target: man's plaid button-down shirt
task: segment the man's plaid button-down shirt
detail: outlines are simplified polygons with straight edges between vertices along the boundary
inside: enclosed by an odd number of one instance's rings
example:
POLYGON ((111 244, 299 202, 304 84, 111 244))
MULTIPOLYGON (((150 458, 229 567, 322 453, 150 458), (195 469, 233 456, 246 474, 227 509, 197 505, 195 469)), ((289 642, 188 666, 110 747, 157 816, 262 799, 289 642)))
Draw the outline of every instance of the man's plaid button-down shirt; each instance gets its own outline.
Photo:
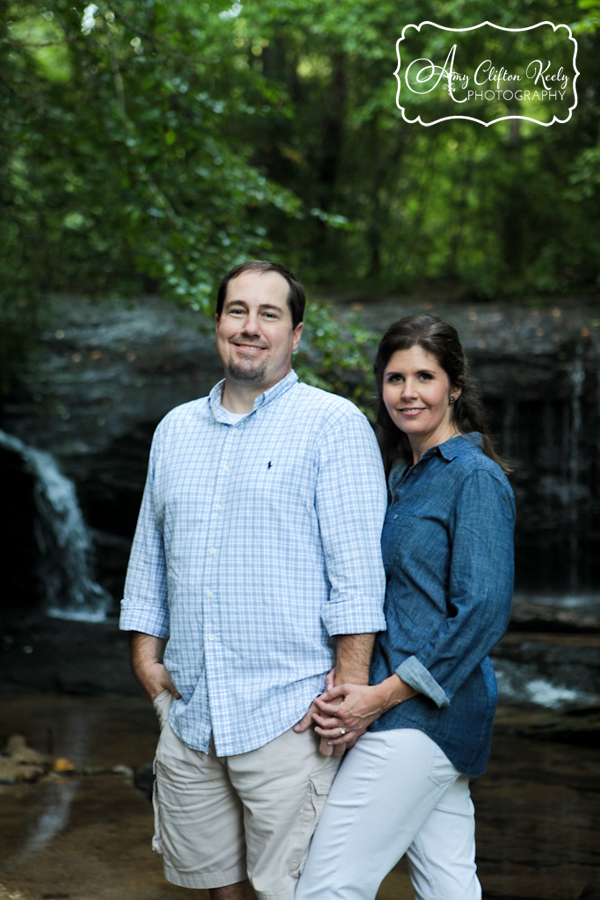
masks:
POLYGON ((387 500, 381 456, 370 424, 351 402, 299 382, 294 371, 256 399, 252 413, 233 426, 221 404, 223 381, 214 387, 209 396, 175 408, 160 423, 153 441, 145 491, 130 560, 121 615, 121 627, 168 639, 164 662, 183 699, 173 702, 169 721, 176 734, 190 747, 207 752, 212 734, 218 756, 238 754, 262 746, 296 724, 324 685, 324 676, 332 665, 335 635, 384 631, 383 603, 386 584, 379 543, 387 500))

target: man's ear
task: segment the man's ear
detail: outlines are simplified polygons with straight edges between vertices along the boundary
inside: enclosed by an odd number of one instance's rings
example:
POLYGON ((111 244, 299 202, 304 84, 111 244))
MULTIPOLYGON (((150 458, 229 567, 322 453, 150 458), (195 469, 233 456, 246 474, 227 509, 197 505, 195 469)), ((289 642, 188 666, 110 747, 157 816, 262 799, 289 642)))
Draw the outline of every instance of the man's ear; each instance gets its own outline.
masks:
POLYGON ((297 350, 300 340, 303 328, 303 322, 300 322, 295 328, 293 332, 293 337, 292 352, 295 352, 297 350))

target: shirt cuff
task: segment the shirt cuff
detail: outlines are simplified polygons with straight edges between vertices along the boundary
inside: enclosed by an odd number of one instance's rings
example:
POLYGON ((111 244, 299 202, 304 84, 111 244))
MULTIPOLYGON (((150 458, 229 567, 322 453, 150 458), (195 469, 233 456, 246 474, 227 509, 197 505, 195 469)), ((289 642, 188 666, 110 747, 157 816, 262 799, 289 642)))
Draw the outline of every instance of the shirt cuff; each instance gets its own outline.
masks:
POLYGON ((169 614, 168 609, 146 605, 131 600, 123 599, 121 603, 121 611, 119 623, 120 630, 127 631, 135 631, 161 638, 169 638, 169 614))
POLYGON ((440 708, 446 707, 450 705, 450 700, 443 689, 427 669, 415 656, 411 656, 398 666, 396 673, 400 678, 416 690, 427 696, 440 708))
POLYGON ((382 609, 373 609, 357 608, 358 604, 348 601, 327 601, 321 611, 321 618, 329 636, 351 634, 374 633, 387 630, 386 622, 382 609))

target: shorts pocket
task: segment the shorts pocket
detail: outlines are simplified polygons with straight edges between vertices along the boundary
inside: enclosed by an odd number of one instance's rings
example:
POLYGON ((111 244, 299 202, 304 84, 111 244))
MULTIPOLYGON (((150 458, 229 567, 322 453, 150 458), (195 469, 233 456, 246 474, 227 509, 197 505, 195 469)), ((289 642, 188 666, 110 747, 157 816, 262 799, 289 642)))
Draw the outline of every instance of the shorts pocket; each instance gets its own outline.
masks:
MULTIPOLYGON (((160 824, 159 804, 157 783, 155 778, 153 786, 152 801, 154 812, 154 834, 152 840, 152 849, 161 854, 163 853, 160 824)), ((153 771, 156 775, 156 759, 153 764, 153 771)))
POLYGON ((161 731, 167 721, 173 697, 169 690, 165 689, 154 698, 152 702, 154 709, 159 720, 161 731))
POLYGON ((300 876, 307 857, 310 841, 319 821, 334 778, 342 757, 336 759, 335 765, 330 765, 309 776, 304 803, 299 813, 296 834, 296 849, 290 860, 290 873, 295 879, 300 876))

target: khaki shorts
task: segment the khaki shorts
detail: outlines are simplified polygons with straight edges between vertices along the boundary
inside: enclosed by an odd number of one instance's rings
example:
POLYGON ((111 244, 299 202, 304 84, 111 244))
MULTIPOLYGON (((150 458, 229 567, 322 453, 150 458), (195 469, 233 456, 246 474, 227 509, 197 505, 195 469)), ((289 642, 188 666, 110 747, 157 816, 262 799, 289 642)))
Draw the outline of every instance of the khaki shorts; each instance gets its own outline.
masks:
POLYGON ((222 887, 249 878, 259 900, 293 900, 295 886, 305 861, 309 844, 340 762, 340 757, 325 757, 319 754, 317 737, 312 730, 299 734, 290 730, 257 750, 228 757, 217 757, 212 746, 206 754, 184 745, 171 729, 167 719, 172 697, 166 690, 153 701, 161 723, 161 732, 155 762, 156 779, 154 795, 155 821, 154 849, 163 854, 166 879, 177 885, 199 889, 222 887))

